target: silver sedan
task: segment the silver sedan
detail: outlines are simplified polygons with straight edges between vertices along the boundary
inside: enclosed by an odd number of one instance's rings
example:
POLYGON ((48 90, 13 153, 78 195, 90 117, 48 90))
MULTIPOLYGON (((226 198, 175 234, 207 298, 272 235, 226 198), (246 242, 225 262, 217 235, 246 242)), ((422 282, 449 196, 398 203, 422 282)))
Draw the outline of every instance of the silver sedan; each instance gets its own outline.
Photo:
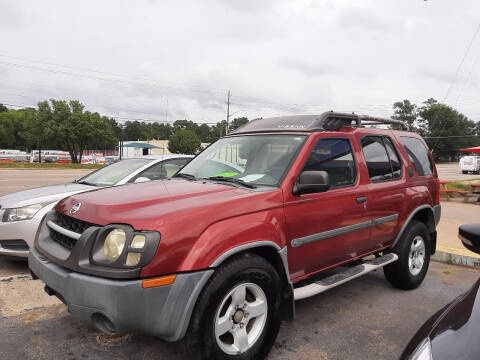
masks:
POLYGON ((0 255, 4 255, 20 257, 28 257, 29 247, 33 245, 34 238, 40 222, 44 215, 54 207, 58 201, 70 195, 103 187, 115 186, 125 184, 164 179, 170 177, 190 161, 193 156, 185 155, 168 155, 158 156, 153 155, 145 157, 123 160, 95 171, 80 179, 70 183, 46 186, 22 191, 5 195, 0 197, 0 255))

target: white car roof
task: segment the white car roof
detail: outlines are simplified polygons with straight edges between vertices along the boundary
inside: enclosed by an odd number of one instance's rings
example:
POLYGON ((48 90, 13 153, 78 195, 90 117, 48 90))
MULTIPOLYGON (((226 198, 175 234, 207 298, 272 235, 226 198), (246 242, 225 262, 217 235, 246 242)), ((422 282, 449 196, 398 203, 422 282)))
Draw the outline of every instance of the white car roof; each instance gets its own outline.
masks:
MULTIPOLYGON (((133 159, 141 159, 160 160, 164 160, 178 158, 192 158, 195 156, 193 155, 177 154, 159 155, 151 154, 153 155, 148 155, 136 158, 133 159)), ((131 159, 133 158, 129 158, 127 159, 131 159)))

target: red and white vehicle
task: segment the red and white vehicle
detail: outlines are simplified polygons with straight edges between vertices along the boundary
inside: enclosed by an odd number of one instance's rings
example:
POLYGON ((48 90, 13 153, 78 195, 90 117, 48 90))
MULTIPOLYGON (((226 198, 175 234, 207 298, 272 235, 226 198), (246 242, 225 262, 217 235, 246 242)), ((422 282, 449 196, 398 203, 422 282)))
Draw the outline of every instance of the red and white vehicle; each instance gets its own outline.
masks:
POLYGON ((480 174, 480 155, 471 155, 469 156, 464 156, 460 158, 459 165, 460 171, 464 174, 466 174, 470 172, 478 174, 480 174))

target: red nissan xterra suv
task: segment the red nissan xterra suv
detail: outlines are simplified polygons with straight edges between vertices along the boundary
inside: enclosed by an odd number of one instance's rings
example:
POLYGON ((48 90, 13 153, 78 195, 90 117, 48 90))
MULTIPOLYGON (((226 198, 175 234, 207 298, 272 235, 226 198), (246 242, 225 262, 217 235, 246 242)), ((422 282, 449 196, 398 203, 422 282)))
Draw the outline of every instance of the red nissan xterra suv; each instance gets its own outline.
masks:
POLYGON ((294 301, 310 297, 383 266, 387 280, 397 287, 412 290, 423 281, 436 246, 436 225, 440 219, 439 186, 434 162, 422 138, 414 133, 385 129, 387 124, 400 128, 401 122, 351 114, 328 112, 318 116, 294 116, 255 120, 209 146, 171 179, 98 190, 71 196, 63 200, 44 218, 29 257, 29 265, 33 275, 46 283, 45 291, 63 300, 71 314, 91 322, 103 332, 139 331, 169 341, 183 340, 196 359, 261 359, 268 353, 279 330, 281 319, 294 319, 294 301))

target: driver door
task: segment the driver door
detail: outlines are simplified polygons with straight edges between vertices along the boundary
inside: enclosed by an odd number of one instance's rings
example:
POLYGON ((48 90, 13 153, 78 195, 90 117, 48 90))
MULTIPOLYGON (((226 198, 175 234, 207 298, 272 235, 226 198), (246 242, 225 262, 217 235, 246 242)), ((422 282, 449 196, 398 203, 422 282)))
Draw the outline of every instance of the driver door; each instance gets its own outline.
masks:
POLYGON ((291 278, 295 281, 315 272, 331 267, 359 256, 362 245, 368 242, 370 236, 369 221, 365 207, 367 190, 365 185, 361 185, 359 179, 359 173, 355 159, 355 151, 353 145, 353 140, 349 135, 336 138, 319 137, 313 143, 310 153, 301 171, 312 170, 319 170, 326 171, 329 175, 331 187, 327 192, 307 194, 296 196, 291 193, 285 194, 285 203, 286 225, 288 241, 288 254, 291 278))

